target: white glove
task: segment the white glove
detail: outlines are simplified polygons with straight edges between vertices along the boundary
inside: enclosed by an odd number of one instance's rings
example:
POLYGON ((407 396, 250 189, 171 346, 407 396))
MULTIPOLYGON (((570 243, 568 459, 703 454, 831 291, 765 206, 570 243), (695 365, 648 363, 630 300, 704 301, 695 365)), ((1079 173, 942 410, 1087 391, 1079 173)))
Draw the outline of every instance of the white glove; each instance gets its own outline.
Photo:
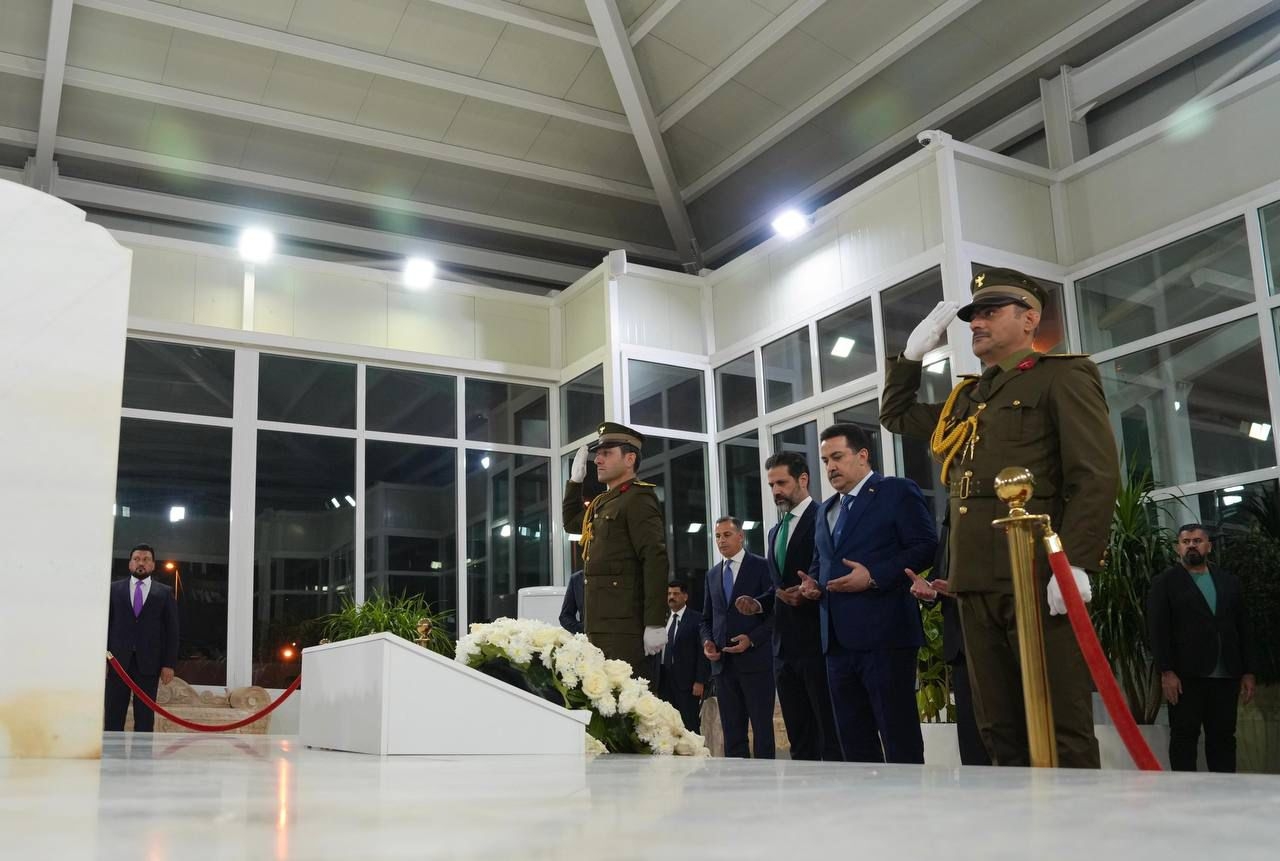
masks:
POLYGON ((588 456, 588 447, 584 445, 579 448, 574 457, 571 467, 570 480, 575 483, 581 484, 585 480, 588 456))
POLYGON ((644 628, 643 637, 644 651, 645 655, 652 655, 656 654, 662 650, 666 643, 666 629, 662 626, 648 626, 644 628))
POLYGON ((912 332, 903 353, 905 359, 918 362, 931 350, 938 346, 946 332, 947 327, 955 317, 960 306, 957 302, 941 301, 934 308, 917 326, 912 332))
MULTIPOLYGON (((1047 590, 1047 602, 1050 609, 1050 615, 1067 615, 1067 608, 1056 578, 1051 576, 1047 590)), ((1085 604, 1089 603, 1092 597, 1090 582, 1086 572, 1081 568, 1072 565, 1071 570, 1082 599, 1085 604)))

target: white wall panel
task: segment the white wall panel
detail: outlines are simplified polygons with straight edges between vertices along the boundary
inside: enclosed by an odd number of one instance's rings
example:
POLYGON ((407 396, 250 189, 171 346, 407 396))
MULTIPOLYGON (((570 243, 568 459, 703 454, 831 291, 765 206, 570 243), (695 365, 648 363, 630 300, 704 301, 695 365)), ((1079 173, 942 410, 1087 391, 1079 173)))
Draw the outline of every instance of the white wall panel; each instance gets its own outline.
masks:
POLYGON ((193 322, 194 314, 197 255, 191 252, 142 247, 133 249, 134 259, 131 283, 129 311, 131 315, 187 323, 193 322))
POLYGON ((833 295, 840 292, 842 284, 840 251, 835 223, 822 228, 818 228, 788 244, 779 248, 769 255, 770 280, 767 305, 757 305, 758 310, 768 312, 759 315, 757 324, 808 317, 812 309, 829 301, 833 295))
POLYGON ((294 321, 292 334, 302 338, 376 346, 386 346, 387 328, 387 286, 385 282, 367 280, 330 273, 303 270, 294 285, 294 321))
POLYGON ((707 352, 702 322, 701 292, 696 286, 671 283, 635 276, 624 276, 618 279, 620 338, 622 343, 700 354, 707 352))
POLYGON ((1280 179, 1280 160, 1276 156, 1275 140, 1280 136, 1280 81, 1274 81, 1209 113, 1195 117, 1139 147, 1070 179, 1065 186, 1076 262, 1158 230, 1280 179))
POLYGON ((239 329, 242 324, 244 266, 238 260, 200 255, 196 261, 193 322, 197 324, 239 329))
POLYGON ((837 218, 837 227, 840 236, 843 284, 850 288, 940 243, 941 233, 937 176, 935 167, 931 164, 896 181, 855 204, 837 218))
POLYGON ((254 330, 267 333, 286 335, 293 335, 293 314, 295 286, 300 279, 300 273, 290 267, 263 267, 255 273, 254 330))
POLYGON ((1011 175, 958 158, 956 164, 962 235, 965 240, 1046 261, 1057 262, 1049 187, 1025 178, 1011 175))
POLYGON ((769 290, 770 276, 768 259, 762 256, 736 267, 728 276, 717 282, 713 290, 713 314, 716 349, 741 341, 769 324, 766 299, 769 290))
POLYGON ((550 334, 550 308, 486 298, 475 298, 475 346, 476 358, 481 359, 549 367, 551 363, 550 334))
POLYGON ((563 306, 562 345, 562 363, 566 366, 605 346, 607 331, 605 309, 604 277, 597 274, 595 282, 567 301, 563 306))
POLYGON ((475 302, 472 297, 451 293, 430 291, 419 293, 390 289, 389 296, 387 347, 465 358, 474 358, 476 341, 475 302))

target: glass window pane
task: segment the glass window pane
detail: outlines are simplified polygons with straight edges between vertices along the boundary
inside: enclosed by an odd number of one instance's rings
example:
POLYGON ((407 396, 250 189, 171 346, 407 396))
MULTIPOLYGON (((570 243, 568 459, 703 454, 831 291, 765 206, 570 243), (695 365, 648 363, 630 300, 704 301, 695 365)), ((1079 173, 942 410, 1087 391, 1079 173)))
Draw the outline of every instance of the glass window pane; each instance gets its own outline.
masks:
POLYGON ((297 649, 291 659, 286 659, 281 650, 296 643, 299 648, 317 642, 320 635, 313 620, 337 609, 343 596, 353 596, 355 560, 354 553, 355 441, 351 439, 259 430, 257 454, 253 635, 254 639, 253 684, 276 688, 285 687, 301 672, 297 649))
POLYGON ((936 267, 887 289, 881 293, 881 307, 884 330, 885 355, 898 356, 904 348, 911 332, 943 297, 943 288, 940 268, 936 267))
POLYGON ((176 588, 180 637, 176 675, 191 684, 225 685, 226 679, 228 555, 230 518, 231 429, 125 418, 121 421, 115 504, 112 580, 127 577, 130 549, 141 542, 154 546, 158 557, 154 580, 176 588))
POLYGON ((1201 232, 1077 281, 1083 342, 1086 352, 1097 352, 1225 311, 1254 301, 1250 259, 1243 217, 1201 232))
POLYGON ((864 300, 856 304, 818 321, 819 359, 823 390, 829 389, 841 384, 876 372, 876 350, 871 300, 864 300))
POLYGON ((763 372, 765 379, 766 412, 781 408, 809 397, 813 394, 809 331, 806 327, 764 346, 762 353, 763 372))
MULTIPOLYGON (((1068 351, 1062 304, 1062 284, 1039 278, 1034 278, 1035 282, 1046 291, 1048 302, 1041 315, 1041 321, 1033 343, 1033 348, 1042 353, 1063 353, 1068 351)), ((992 267, 976 263, 972 267, 974 276, 980 271, 992 267)))
POLYGON ((754 354, 748 354, 723 365, 715 370, 718 419, 718 428, 722 430, 758 417, 758 410, 754 354))
MULTIPOLYGON (((933 458, 929 442, 918 438, 889 435, 893 439, 898 467, 897 474, 915 481, 930 504, 940 522, 946 511, 948 496, 940 484, 940 466, 933 458)), ((949 360, 941 360, 925 367, 917 397, 921 403, 943 403, 951 392, 952 384, 949 360)), ((877 415, 872 418, 878 422, 878 405, 877 415)))
POLYGON ((264 354, 260 356, 258 414, 260 420, 286 422, 342 428, 354 428, 356 407, 356 365, 264 354))
POLYGON ((786 430, 774 433, 772 453, 788 451, 795 452, 804 456, 810 471, 810 494, 815 502, 822 502, 823 484, 820 477, 823 473, 821 465, 818 435, 819 431, 816 421, 810 421, 786 430))
POLYGON ((703 443, 648 436, 645 441, 638 478, 656 485, 659 499, 662 504, 668 539, 667 544, 669 565, 673 574, 689 582, 691 606, 700 610, 703 601, 705 572, 710 563, 709 548, 710 537, 707 462, 707 445, 703 443))
POLYGON ((550 443, 548 401, 548 390, 542 387, 467 378, 465 382, 466 436, 468 440, 539 447, 548 447, 550 443))
POLYGON ((366 426, 367 430, 449 438, 456 436, 456 377, 369 366, 366 370, 366 426))
MULTIPOLYGON (((457 610, 456 522, 456 451, 450 448, 375 441, 366 442, 366 491, 365 502, 366 548, 365 595, 421 595, 436 612, 457 610)), ((456 635, 456 614, 452 619, 451 629, 456 635)))
POLYGON ((703 371, 636 360, 629 360, 630 419, 632 424, 696 432, 705 431, 703 371))
POLYGON ((1280 292, 1280 201, 1263 208, 1260 212, 1264 250, 1270 290, 1272 294, 1280 292))
POLYGON ((122 404, 127 408, 164 411, 231 418, 235 353, 230 350, 130 338, 126 343, 122 404))
POLYGON ((1149 469, 1158 486, 1177 485, 1276 465, 1259 330, 1253 316, 1099 365, 1113 423, 1121 439, 1126 468, 1149 469))
POLYGON ((835 423, 852 423, 867 432, 871 439, 872 447, 870 462, 872 469, 883 473, 883 464, 881 430, 878 419, 878 403, 873 401, 844 408, 834 412, 835 423))
POLYGON ((602 366, 598 366, 561 386, 560 400, 562 431, 562 443, 568 443, 593 433, 604 419, 604 375, 602 366))
POLYGON ((551 581, 550 554, 550 458, 468 449, 466 455, 468 618, 470 622, 487 622, 503 616, 514 618, 517 614, 517 593, 520 588, 549 585, 551 581))
POLYGON ((763 555, 766 531, 763 523, 762 480, 758 435, 754 431, 731 439, 721 444, 722 482, 724 497, 724 512, 743 520, 747 548, 752 552, 763 555))

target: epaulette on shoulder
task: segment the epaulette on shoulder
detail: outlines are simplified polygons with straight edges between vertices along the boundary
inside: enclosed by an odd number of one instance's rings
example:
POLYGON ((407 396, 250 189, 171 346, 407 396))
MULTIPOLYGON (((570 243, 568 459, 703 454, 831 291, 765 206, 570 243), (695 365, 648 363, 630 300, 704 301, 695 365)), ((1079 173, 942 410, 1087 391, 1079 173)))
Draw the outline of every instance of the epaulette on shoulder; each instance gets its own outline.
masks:
POLYGON ((640 480, 636 480, 631 483, 634 486, 639 487, 652 488, 657 486, 653 483, 645 482, 640 480))

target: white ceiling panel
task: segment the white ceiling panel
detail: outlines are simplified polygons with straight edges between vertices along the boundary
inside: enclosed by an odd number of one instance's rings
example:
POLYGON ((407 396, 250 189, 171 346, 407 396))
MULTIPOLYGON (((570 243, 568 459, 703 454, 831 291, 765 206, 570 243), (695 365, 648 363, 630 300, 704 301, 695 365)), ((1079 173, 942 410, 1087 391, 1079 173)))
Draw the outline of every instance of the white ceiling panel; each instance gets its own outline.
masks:
POLYGON ((532 161, 647 186, 651 183, 634 138, 630 135, 585 125, 552 116, 525 157, 532 161))
POLYGON ((518 158, 523 158, 549 119, 546 115, 469 97, 458 111, 444 138, 444 142, 481 151, 518 158))
POLYGON ((44 58, 47 47, 51 0, 0 0, 0 51, 31 57, 44 58))
POLYGON ((411 0, 386 53, 390 56, 474 77, 479 74, 506 25, 500 21, 455 10, 427 0, 411 0))
POLYGON ((73 11, 67 58, 68 65, 159 83, 163 75, 172 35, 171 28, 113 15, 77 6, 73 11))
POLYGON ((694 111, 679 122, 701 136, 732 150, 737 150, 784 116, 784 109, 735 81, 731 80, 713 93, 694 111))
POLYGON ((0 125, 32 130, 38 128, 42 88, 42 84, 39 80, 5 74, 0 74, 0 125))
MULTIPOLYGON (((844 149, 852 155, 862 152, 901 129, 928 110, 918 102, 925 88, 915 92, 910 91, 888 75, 881 74, 866 82, 830 109, 812 121, 812 125, 840 141, 844 149)), ((935 100, 939 104, 947 100, 946 94, 938 93, 935 100)))
POLYGON ((414 156, 345 143, 327 182, 332 185, 398 197, 407 198, 418 184, 426 165, 425 160, 414 156))
POLYGON ((566 188, 548 188, 545 184, 513 176, 490 211, 493 214, 601 235, 615 236, 661 247, 671 247, 671 237, 658 207, 634 202, 614 199, 566 188))
POLYGON ((1058 0, 986 0, 960 18, 957 23, 985 42, 991 50, 1005 52, 1011 57, 1050 37, 1103 4, 1106 0, 1075 0, 1069 3, 1058 0))
POLYGON ((764 8, 748 0, 694 0, 694 2, 682 2, 654 28, 650 35, 670 45, 710 67, 716 67, 773 20, 775 16, 764 8))
POLYGON ((754 0, 754 2, 766 9, 776 16, 780 14, 793 5, 796 0, 754 0))
POLYGON ((251 124, 236 120, 202 114, 161 105, 156 107, 151 124, 146 149, 152 152, 200 162, 235 166, 240 165, 246 142, 252 130, 251 124))
POLYGON ((262 125, 255 125, 246 143, 240 164, 243 169, 269 174, 321 183, 327 182, 342 148, 341 142, 262 125))
POLYGON ((519 0, 520 4, 525 7, 589 25, 591 21, 583 0, 519 0))
POLYGON ((411 195, 412 199, 422 202, 482 213, 489 211, 509 181, 507 175, 438 161, 428 161, 423 173, 411 195))
POLYGON ((260 26, 283 30, 287 27, 295 4, 295 0, 182 0, 177 5, 188 9, 260 26))
POLYGON ((710 71, 710 67, 659 39, 646 37, 632 48, 645 85, 646 92, 655 111, 659 113, 687 91, 710 71))
POLYGON ((691 131, 678 122, 663 135, 677 180, 682 186, 690 183, 730 156, 732 151, 691 131))
POLYGON ((461 95, 425 87, 390 78, 376 77, 371 85, 357 119, 359 124, 374 128, 406 134, 433 140, 441 140, 465 100, 461 95))
POLYGON ((58 135, 110 144, 142 150, 146 149, 151 121, 156 108, 154 104, 121 97, 96 93, 72 87, 64 87, 59 116, 58 135))
POLYGON ((939 6, 945 0, 894 0, 890 2, 868 2, 864 0, 830 0, 799 24, 799 29, 856 63, 864 59, 939 6))
POLYGON ((324 64, 304 58, 280 55, 262 99, 262 104, 312 115, 353 122, 358 115, 374 76, 369 73, 324 64))
POLYGON ((262 98, 277 59, 275 52, 218 39, 186 31, 174 31, 162 82, 172 86, 244 101, 257 102, 262 98))
POLYGON ((796 108, 851 68, 853 64, 847 57, 833 50, 799 29, 791 31, 733 79, 787 110, 796 108))
POLYGON ((381 54, 386 52, 405 12, 409 0, 297 0, 287 30, 294 34, 381 54))
POLYGON ((564 97, 585 66, 593 51, 592 47, 522 27, 506 27, 478 76, 484 79, 555 97, 564 97))
POLYGON ((643 12, 653 5, 654 2, 659 2, 659 0, 616 0, 616 4, 619 9, 620 15, 623 22, 626 27, 630 28, 643 12))
POLYGON ((624 111, 602 51, 596 49, 565 96, 570 101, 620 113, 624 111))

